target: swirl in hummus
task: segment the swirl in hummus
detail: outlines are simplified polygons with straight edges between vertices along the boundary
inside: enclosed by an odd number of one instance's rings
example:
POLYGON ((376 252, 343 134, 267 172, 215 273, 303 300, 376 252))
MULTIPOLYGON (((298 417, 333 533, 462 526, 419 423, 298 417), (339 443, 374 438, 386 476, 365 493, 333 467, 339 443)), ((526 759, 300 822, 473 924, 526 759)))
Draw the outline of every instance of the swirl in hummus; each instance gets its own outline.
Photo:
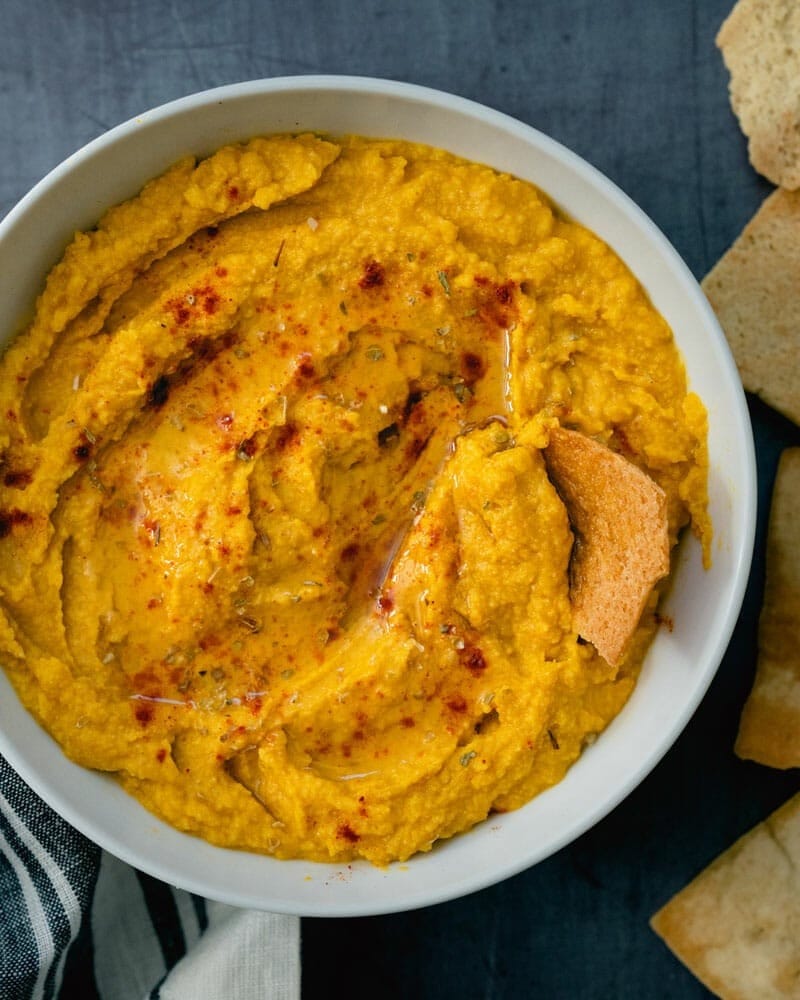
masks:
POLYGON ((574 632, 569 604, 570 523, 541 457, 551 429, 562 424, 608 444, 645 470, 666 491, 671 543, 689 522, 707 539, 705 410, 690 392, 670 330, 625 266, 601 240, 556 212, 532 185, 441 151, 404 142, 302 135, 262 138, 179 164, 72 241, 40 296, 32 323, 8 348, 0 369, 0 657, 24 703, 75 762, 111 773, 158 817, 215 843, 290 858, 387 862, 410 857, 500 811, 516 808, 556 782, 627 701, 656 624, 657 587, 623 660, 613 668, 574 632))

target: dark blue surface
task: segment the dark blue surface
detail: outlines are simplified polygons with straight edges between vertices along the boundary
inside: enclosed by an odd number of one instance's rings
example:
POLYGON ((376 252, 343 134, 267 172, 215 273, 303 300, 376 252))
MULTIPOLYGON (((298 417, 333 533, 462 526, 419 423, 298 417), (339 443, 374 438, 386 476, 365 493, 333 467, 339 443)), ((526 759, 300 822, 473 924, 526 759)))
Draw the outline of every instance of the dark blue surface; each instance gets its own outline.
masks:
MULTIPOLYGON (((43 174, 86 141, 145 109, 196 90, 246 79, 301 73, 344 73, 394 78, 437 87, 486 103, 548 133, 604 171, 654 218, 699 279, 722 254, 771 188, 748 165, 745 142, 728 104, 726 72, 713 40, 732 0, 546 0, 342 2, 199 2, 151 0, 58 3, 41 0, 3 0, 0 45, 0 214, 4 214, 43 174)), ((757 620, 763 585, 763 542, 767 507, 778 454, 787 443, 800 443, 798 429, 751 400, 758 455, 761 507, 754 565, 742 616, 719 674, 699 710, 676 745, 641 787, 593 830, 534 869, 467 898, 412 913, 366 919, 304 922, 304 996, 475 998, 700 998, 708 995, 647 927, 651 914, 732 841, 799 788, 797 772, 780 773, 735 759, 732 749, 739 713, 754 676, 757 620)))

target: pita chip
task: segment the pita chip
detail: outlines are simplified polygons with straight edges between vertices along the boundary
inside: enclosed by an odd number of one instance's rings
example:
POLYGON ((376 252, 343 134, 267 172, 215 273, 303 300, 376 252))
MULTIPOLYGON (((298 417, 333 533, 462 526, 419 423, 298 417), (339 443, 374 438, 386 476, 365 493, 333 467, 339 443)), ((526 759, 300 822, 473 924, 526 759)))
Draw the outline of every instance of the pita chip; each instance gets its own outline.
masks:
POLYGON ((571 564, 570 595, 575 629, 613 666, 620 660, 637 626, 654 583, 669 573, 668 519, 665 493, 645 472, 604 445, 580 433, 562 428, 554 428, 544 454, 548 472, 566 507, 575 538, 571 564))
POLYGON ((728 339, 745 388, 800 425, 800 193, 777 190, 768 197, 731 247, 703 280, 702 286, 728 339))
POLYGON ((800 793, 741 838, 654 915, 650 926, 700 981, 723 1000, 782 1000, 800 997, 800 793))
POLYGON ((765 591, 759 626, 759 656, 754 684, 743 711, 735 749, 738 756, 777 768, 800 767, 800 519, 798 515, 797 499, 800 494, 800 448, 791 448, 784 451, 780 459, 773 494, 767 538, 765 591))
POLYGON ((753 168, 777 185, 792 190, 800 187, 800 4, 795 0, 739 0, 718 32, 717 43, 730 74, 729 92, 732 108, 748 141, 749 155, 753 168))

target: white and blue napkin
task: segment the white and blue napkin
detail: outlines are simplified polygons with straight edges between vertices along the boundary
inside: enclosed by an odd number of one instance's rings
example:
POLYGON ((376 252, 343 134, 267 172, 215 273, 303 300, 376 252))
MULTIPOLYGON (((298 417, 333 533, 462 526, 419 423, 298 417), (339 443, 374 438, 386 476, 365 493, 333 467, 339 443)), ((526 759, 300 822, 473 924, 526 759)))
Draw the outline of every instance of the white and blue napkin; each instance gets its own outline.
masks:
POLYGON ((214 902, 173 887, 136 870, 104 852, 54 813, 0 756, 0 1000, 52 1000, 56 998, 90 1000, 232 1000, 297 1000, 300 995, 300 923, 297 917, 241 909, 214 902))

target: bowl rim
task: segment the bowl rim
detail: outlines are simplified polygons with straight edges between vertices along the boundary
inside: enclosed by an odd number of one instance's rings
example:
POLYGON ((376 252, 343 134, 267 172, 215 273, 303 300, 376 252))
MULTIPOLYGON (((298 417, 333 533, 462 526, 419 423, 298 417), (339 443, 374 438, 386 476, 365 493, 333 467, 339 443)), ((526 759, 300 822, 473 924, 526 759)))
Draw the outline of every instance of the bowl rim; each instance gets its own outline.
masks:
MULTIPOLYGON (((269 897, 269 891, 249 893, 209 884, 197 871, 180 870, 177 880, 174 864, 136 851, 122 838, 88 820, 58 778, 39 770, 37 753, 11 739, 0 724, 0 751, 31 788, 52 808, 88 838, 131 865, 169 883, 230 904, 309 916, 356 916, 398 912, 457 898, 504 880, 544 860, 579 836, 612 811, 651 771, 672 746, 699 705, 719 667, 735 627, 743 601, 753 553, 756 522, 756 475, 755 450, 745 397, 727 341, 701 289, 671 243, 634 201, 595 167, 556 140, 509 115, 472 100, 429 87, 384 78, 327 74, 312 74, 251 80, 203 90, 165 103, 120 123, 87 143, 52 169, 0 220, 0 245, 39 199, 65 181, 75 169, 147 124, 157 125, 226 101, 269 95, 323 91, 362 98, 370 95, 413 101, 445 113, 455 112, 530 143, 576 172, 627 215, 669 265, 713 341, 712 345, 738 406, 729 415, 741 440, 738 505, 740 534, 737 539, 729 601, 718 621, 703 674, 656 748, 607 795, 573 819, 541 849, 501 859, 490 871, 467 873, 445 885, 425 886, 403 894, 396 885, 380 901, 368 893, 337 896, 330 901, 269 897)), ((302 862, 308 870, 322 864, 333 880, 347 866, 302 862)), ((279 865, 301 865, 243 854, 279 865)), ((231 853, 222 848, 212 848, 214 855, 231 853)), ((140 178, 140 187, 152 174, 140 178)))

